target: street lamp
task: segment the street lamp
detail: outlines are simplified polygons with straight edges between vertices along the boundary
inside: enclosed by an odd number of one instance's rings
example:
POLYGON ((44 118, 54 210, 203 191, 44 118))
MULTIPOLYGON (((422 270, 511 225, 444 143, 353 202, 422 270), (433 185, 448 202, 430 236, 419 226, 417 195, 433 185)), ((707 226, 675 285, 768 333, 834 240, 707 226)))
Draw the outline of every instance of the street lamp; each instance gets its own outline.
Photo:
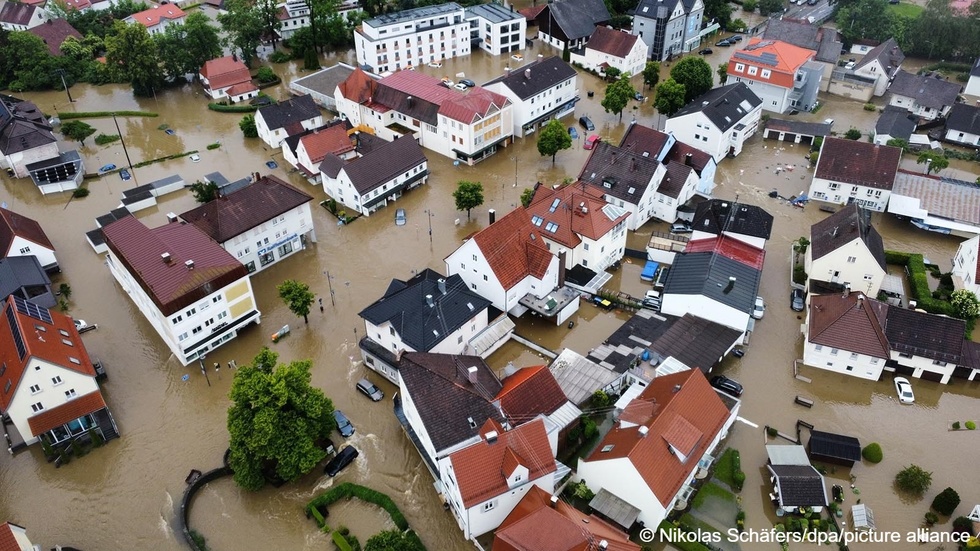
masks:
POLYGON ((932 160, 931 158, 927 158, 925 162, 926 166, 926 170, 925 174, 928 176, 930 172, 932 160))
POLYGON ((426 208, 425 213, 427 214, 428 220, 428 231, 430 239, 430 245, 432 244, 433 240, 433 236, 431 220, 433 214, 431 210, 426 208))

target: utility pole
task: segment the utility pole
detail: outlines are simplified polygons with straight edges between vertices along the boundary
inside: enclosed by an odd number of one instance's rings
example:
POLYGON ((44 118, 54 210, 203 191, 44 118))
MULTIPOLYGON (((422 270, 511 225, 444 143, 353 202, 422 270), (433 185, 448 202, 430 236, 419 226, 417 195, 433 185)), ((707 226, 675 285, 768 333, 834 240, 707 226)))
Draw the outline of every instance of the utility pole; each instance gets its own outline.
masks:
POLYGON ((128 153, 128 149, 125 143, 125 140, 118 124, 115 111, 113 112, 112 117, 123 147, 129 169, 132 171, 132 176, 136 184, 138 185, 138 179, 136 178, 135 169, 133 169, 132 163, 130 157, 128 153))
POLYGON ((65 70, 62 68, 58 68, 55 72, 59 74, 65 90, 70 104, 74 101, 72 98, 68 87, 65 78, 65 70))
POLYGON ((207 381, 207 383, 209 387, 211 386, 210 382, 204 362, 205 356, 203 355, 199 357, 199 359, 200 364, 202 373, 205 377, 207 381))
POLYGON ((330 296, 332 306, 334 306, 335 308, 335 303, 334 292, 332 288, 332 279, 329 273, 329 271, 326 271, 325 273, 327 277, 330 296))
POLYGON ((433 241, 433 237, 431 221, 432 214, 431 210, 427 209, 426 212, 428 216, 428 229, 430 240, 430 245, 432 245, 433 241))

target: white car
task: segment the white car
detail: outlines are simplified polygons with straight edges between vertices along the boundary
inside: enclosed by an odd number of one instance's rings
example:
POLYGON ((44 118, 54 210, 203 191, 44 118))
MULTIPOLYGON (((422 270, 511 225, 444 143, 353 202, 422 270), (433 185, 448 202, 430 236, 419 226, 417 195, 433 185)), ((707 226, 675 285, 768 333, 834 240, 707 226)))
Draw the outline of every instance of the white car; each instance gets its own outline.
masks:
POLYGON ((201 158, 199 154, 194 154, 190 155, 190 160, 195 163, 200 162, 201 160, 201 158))
POLYGON ((895 377, 894 382, 895 388, 899 399, 901 403, 906 404, 914 403, 915 400, 913 391, 910 382, 905 377, 895 377))
POLYGON ((763 298, 761 296, 757 296, 752 313, 752 317, 755 319, 760 320, 764 317, 765 305, 763 298))

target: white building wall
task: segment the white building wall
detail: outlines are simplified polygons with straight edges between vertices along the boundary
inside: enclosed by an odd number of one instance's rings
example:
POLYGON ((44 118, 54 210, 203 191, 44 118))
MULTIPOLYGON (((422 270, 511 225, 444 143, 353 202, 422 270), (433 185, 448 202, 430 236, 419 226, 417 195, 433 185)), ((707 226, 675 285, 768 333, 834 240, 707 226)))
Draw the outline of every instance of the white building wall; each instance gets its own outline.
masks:
POLYGON ((980 135, 967 132, 963 132, 954 130, 947 130, 946 135, 946 139, 964 145, 976 147, 976 146, 980 145, 980 135))
POLYGON ((7 257, 26 256, 35 256, 42 267, 43 268, 58 264, 54 251, 46 247, 17 235, 15 235, 11 243, 9 250, 6 255, 7 257))
POLYGON ((477 29, 479 37, 483 39, 479 44, 480 48, 492 55, 496 56, 506 53, 521 51, 524 49, 527 26, 527 20, 522 15, 512 20, 497 23, 493 23, 481 17, 474 17, 470 19, 472 29, 477 29))
MULTIPOLYGON (((29 418, 62 405, 73 399, 100 390, 95 378, 32 356, 29 360, 7 410, 11 420, 27 444, 35 444, 39 435, 35 435, 30 431, 29 418), (44 409, 35 413, 31 405, 40 403, 44 409), (75 390, 73 398, 66 397, 65 392, 75 390), (36 385, 41 389, 32 393, 30 389, 36 385), (55 377, 60 378, 60 382, 54 382, 55 377)), ((43 335, 47 338, 61 340, 61 335, 49 331, 43 335)), ((23 338, 34 338, 29 334, 25 334, 23 338)))
POLYGON ((366 22, 354 33, 356 54, 358 65, 369 65, 377 73, 393 72, 409 67, 416 67, 431 62, 470 54, 470 24, 465 20, 465 11, 461 8, 432 16, 384 25, 376 28, 371 26, 366 22))
POLYGON ((959 244, 957 252, 952 261, 952 272, 954 276, 954 283, 960 283, 957 287, 969 290, 980 296, 980 282, 977 281, 978 277, 977 263, 978 249, 980 246, 980 236, 976 236, 959 244))
POLYGON ((316 242, 309 203, 304 203, 221 244, 224 249, 246 266, 250 273, 260 271, 303 249, 302 236, 309 234, 311 241, 316 242))
MULTIPOLYGON (((514 136, 522 137, 537 130, 536 126, 526 130, 523 128, 532 121, 557 108, 568 103, 578 96, 577 75, 569 79, 561 82, 525 100, 520 99, 512 90, 501 82, 494 83, 485 88, 506 97, 511 101, 512 123, 514 136)), ((574 106, 556 114, 555 117, 561 118, 574 112, 574 106)), ((549 121, 542 121, 542 126, 549 121)))
POLYGON ((930 121, 947 115, 953 106, 944 106, 940 109, 935 109, 918 104, 913 98, 896 94, 892 94, 888 104, 897 106, 907 110, 917 117, 930 121))
MULTIPOLYGON (((635 467, 627 457, 608 460, 592 461, 579 460, 578 470, 575 476, 575 480, 584 480, 589 488, 594 492, 598 493, 601 489, 605 489, 640 510, 638 520, 648 527, 656 527, 666 516, 667 511, 637 471, 635 467)), ((697 461, 693 461, 693 465, 697 466, 697 461)))
POLYGON ((584 51, 584 55, 572 54, 571 60, 581 64, 587 69, 605 73, 600 67, 604 62, 623 73, 629 73, 632 77, 641 74, 644 68, 649 49, 642 39, 638 39, 626 57, 621 57, 587 47, 584 51))
POLYGON ((399 377, 399 391, 402 401, 403 412, 409 424, 415 432, 423 448, 420 452, 425 453, 433 464, 437 464, 437 457, 435 447, 423 423, 409 391, 399 377))
MULTIPOLYGON (((288 134, 284 128, 270 129, 261 112, 257 111, 255 117, 256 126, 259 138, 271 147, 276 149, 280 148, 284 139, 288 137, 288 134)), ((321 127, 324 123, 322 113, 314 117, 301 122, 302 128, 308 130, 321 127)))
POLYGON ((941 383, 945 385, 949 383, 956 365, 952 363, 937 361, 917 355, 904 355, 894 350, 891 350, 891 360, 895 361, 900 365, 913 368, 915 370, 911 377, 922 378, 925 372, 937 373, 942 375, 941 383))
POLYGON ((887 89, 889 82, 888 74, 884 69, 879 60, 875 60, 859 69, 854 71, 854 75, 862 76, 866 78, 870 78, 875 80, 873 95, 879 97, 883 95, 887 89))
POLYGON ((790 103, 788 99, 790 89, 745 77, 745 73, 739 73, 731 73, 727 76, 726 85, 738 82, 743 82, 762 100, 761 109, 772 112, 782 113, 790 109, 790 103))
POLYGON ((806 340, 804 344, 804 363, 810 366, 842 374, 870 380, 879 380, 886 361, 887 360, 821 345, 806 340))
POLYGON ((860 291, 871 297, 876 297, 886 272, 876 261, 862 240, 854 240, 832 251, 817 259, 812 259, 812 247, 807 249, 805 267, 808 276, 815 279, 834 283, 849 284, 852 291, 860 291))
POLYGON ((11 168, 14 172, 14 176, 18 178, 25 178, 31 176, 26 166, 33 163, 58 157, 59 153, 58 143, 52 141, 51 143, 23 151, 10 154, 6 156, 3 168, 11 168))
POLYGON ((964 94, 973 96, 980 97, 980 76, 971 76, 968 81, 964 89, 964 94))
POLYGON ((503 311, 509 310, 506 301, 508 294, 504 289, 486 260, 474 239, 469 239, 445 259, 447 275, 459 275, 471 290, 491 301, 494 306, 503 311))
POLYGON ((728 326, 742 332, 746 330, 750 316, 748 312, 743 312, 702 295, 691 295, 664 293, 662 297, 662 313, 680 317, 688 313, 728 326))
POLYGON ((892 190, 885 190, 864 186, 831 181, 823 178, 814 177, 811 182, 808 194, 810 199, 841 205, 847 204, 851 198, 865 209, 883 212, 890 196, 892 190))

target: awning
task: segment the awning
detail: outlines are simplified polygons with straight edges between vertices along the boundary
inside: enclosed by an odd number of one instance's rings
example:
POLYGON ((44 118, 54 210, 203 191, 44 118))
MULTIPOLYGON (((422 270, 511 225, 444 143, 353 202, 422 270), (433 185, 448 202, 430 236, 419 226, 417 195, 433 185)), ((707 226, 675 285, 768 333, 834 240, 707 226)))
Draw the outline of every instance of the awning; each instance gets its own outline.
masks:
POLYGON ((618 524, 628 531, 636 521, 639 515, 640 509, 631 505, 622 499, 609 492, 605 489, 601 489, 594 497, 589 504, 595 511, 600 513, 607 518, 618 524))

